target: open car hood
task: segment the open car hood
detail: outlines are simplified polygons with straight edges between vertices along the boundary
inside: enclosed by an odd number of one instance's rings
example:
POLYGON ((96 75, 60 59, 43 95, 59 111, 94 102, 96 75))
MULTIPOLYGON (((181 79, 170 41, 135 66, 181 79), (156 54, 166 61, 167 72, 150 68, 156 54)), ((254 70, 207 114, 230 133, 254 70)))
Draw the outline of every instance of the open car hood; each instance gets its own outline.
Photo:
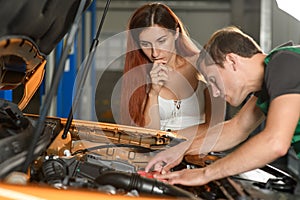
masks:
MULTIPOLYGON (((0 90, 14 89, 24 83, 24 92, 23 97, 19 103, 20 110, 25 107, 43 80, 46 57, 56 46, 59 41, 64 37, 69 30, 73 22, 81 0, 49 0, 45 1, 35 0, 25 0, 21 1, 13 0, 8 1, 2 0, 0 2, 0 62, 0 90)), ((84 11, 90 4, 92 0, 87 0, 84 11)))

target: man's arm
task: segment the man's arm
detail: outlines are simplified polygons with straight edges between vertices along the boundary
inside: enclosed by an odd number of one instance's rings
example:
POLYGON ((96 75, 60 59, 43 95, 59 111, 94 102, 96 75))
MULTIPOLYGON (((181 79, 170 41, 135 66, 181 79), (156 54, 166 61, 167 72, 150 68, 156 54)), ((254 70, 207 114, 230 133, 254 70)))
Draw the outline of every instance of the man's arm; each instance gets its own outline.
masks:
POLYGON ((271 102, 266 123, 264 130, 254 136, 230 154, 206 167, 193 170, 187 170, 174 172, 163 175, 158 175, 158 178, 167 179, 172 184, 195 185, 201 185, 217 179, 237 174, 257 168, 271 162, 277 158, 286 154, 288 150, 297 124, 300 117, 300 94, 286 94, 276 98, 271 102))
POLYGON ((156 164, 160 169, 166 172, 168 171, 179 163, 185 154, 203 154, 207 153, 211 151, 221 151, 229 149, 233 147, 246 139, 251 132, 261 123, 264 118, 262 113, 255 105, 257 97, 252 96, 234 118, 230 120, 210 128, 207 123, 187 128, 178 132, 179 134, 184 136, 189 139, 182 143, 164 151, 159 153, 155 157, 151 159, 146 167, 146 172, 152 168, 157 169, 156 164), (162 168, 162 163, 164 163, 164 167, 162 168))
POLYGON ((195 126, 188 128, 184 131, 181 130, 177 132, 180 135, 188 139, 185 141, 177 145, 163 151, 159 153, 153 158, 148 162, 148 164, 145 169, 146 171, 150 171, 151 169, 155 171, 162 171, 163 166, 166 169, 170 169, 174 167, 180 163, 185 153, 188 149, 193 141, 198 132, 203 130, 205 131, 208 129, 211 118, 211 101, 208 88, 207 87, 204 91, 205 101, 205 119, 206 117, 205 123, 195 126))
POLYGON ((245 104, 237 114, 231 119, 208 129, 208 130, 203 126, 199 126, 197 136, 187 152, 187 154, 205 154, 212 151, 222 151, 227 150, 239 144, 246 139, 249 135, 264 119, 264 115, 256 105, 257 96, 252 96, 245 104))

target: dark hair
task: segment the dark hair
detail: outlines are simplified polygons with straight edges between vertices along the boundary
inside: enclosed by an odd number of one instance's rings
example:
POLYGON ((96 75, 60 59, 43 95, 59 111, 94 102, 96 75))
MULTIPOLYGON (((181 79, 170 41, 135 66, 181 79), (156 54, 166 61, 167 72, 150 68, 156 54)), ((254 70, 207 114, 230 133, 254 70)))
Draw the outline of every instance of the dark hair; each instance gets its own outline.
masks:
MULTIPOLYGON (((159 25, 163 27, 171 30, 176 31, 176 28, 179 27, 179 20, 176 15, 172 12, 170 8, 163 4, 159 3, 151 3, 143 6, 136 10, 136 11, 132 16, 129 22, 128 27, 129 30, 142 28, 149 27, 153 26, 155 24, 159 25)), ((140 31, 136 32, 134 32, 133 38, 136 42, 137 41, 139 40, 139 36, 140 32, 144 29, 140 29, 140 31)))
MULTIPOLYGON (((129 21, 128 26, 127 51, 125 59, 124 74, 137 67, 150 63, 150 61, 143 52, 139 46, 139 35, 145 28, 157 25, 163 28, 166 28, 175 33, 177 28, 179 29, 179 35, 175 43, 176 49, 176 53, 181 56, 192 56, 198 54, 199 50, 188 36, 188 34, 181 21, 167 5, 160 3, 149 3, 140 7, 134 12, 129 21)), ((150 68, 148 67, 137 70, 133 77, 123 76, 121 102, 121 123, 132 125, 144 126, 144 115, 143 115, 145 103, 147 96, 147 78, 150 68), (137 83, 146 83, 138 86, 141 86, 136 89, 137 83), (127 112, 123 111, 128 108, 129 110, 130 118, 127 112)))
POLYGON ((258 53, 262 53, 262 51, 258 44, 248 35, 244 33, 236 27, 231 26, 219 30, 214 33, 210 38, 208 42, 206 43, 201 51, 199 58, 199 63, 204 59, 206 65, 217 64, 223 67, 223 63, 226 55, 230 53, 234 53, 240 56, 249 58, 258 53))

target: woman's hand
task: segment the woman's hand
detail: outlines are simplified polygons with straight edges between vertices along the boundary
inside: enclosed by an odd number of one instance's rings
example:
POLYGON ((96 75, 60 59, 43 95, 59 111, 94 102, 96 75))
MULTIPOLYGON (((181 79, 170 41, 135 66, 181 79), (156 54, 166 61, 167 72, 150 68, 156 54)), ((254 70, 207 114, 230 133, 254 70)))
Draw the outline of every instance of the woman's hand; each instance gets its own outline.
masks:
POLYGON ((169 78, 168 73, 170 69, 163 63, 160 61, 154 61, 152 69, 150 72, 151 81, 152 85, 152 90, 154 90, 158 95, 162 87, 168 79, 169 78))

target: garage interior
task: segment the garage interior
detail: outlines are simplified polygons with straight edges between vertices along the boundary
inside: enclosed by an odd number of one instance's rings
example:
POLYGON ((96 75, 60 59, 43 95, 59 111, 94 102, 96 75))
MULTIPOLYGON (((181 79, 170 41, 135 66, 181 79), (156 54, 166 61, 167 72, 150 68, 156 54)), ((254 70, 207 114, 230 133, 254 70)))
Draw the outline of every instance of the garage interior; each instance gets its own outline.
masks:
MULTIPOLYGON (((112 0, 106 13, 107 0, 94 0, 82 15, 78 24, 78 30, 75 35, 74 40, 64 65, 64 71, 57 92, 51 100, 51 105, 47 115, 49 119, 47 126, 57 125, 56 130, 66 126, 66 120, 72 113, 75 125, 71 125, 70 132, 73 138, 81 137, 87 140, 91 138, 92 142, 101 141, 107 145, 96 150, 99 155, 105 154, 105 159, 99 158, 98 154, 84 155, 84 162, 80 159, 70 160, 63 155, 57 165, 55 158, 50 158, 53 168, 65 166, 80 178, 90 178, 101 171, 94 167, 94 164, 101 165, 101 170, 105 171, 109 168, 121 169, 122 167, 134 171, 132 165, 141 165, 146 163, 145 158, 141 156, 141 163, 135 162, 134 158, 151 145, 158 149, 159 145, 171 145, 172 142, 177 143, 183 141, 177 136, 173 136, 171 132, 167 137, 154 131, 124 127, 120 123, 119 111, 120 107, 118 88, 123 74, 124 60, 126 49, 126 30, 128 21, 133 11, 140 6, 151 1, 137 0, 112 0), (96 39, 99 40, 92 62, 83 86, 78 88, 77 84, 84 69, 87 59, 91 54, 90 49, 96 39), (126 141, 132 142, 124 151, 120 148, 123 144, 119 144, 110 149, 106 143, 106 138, 96 138, 104 132, 115 142, 126 141), (127 152, 130 158, 134 157, 129 164, 121 162, 124 156, 126 161, 127 152), (145 140, 141 136, 136 136, 138 131, 152 137, 145 140), (95 39, 100 23, 103 23, 99 37, 95 39), (132 150, 132 143, 142 146, 136 150, 132 150), (126 132, 134 136, 129 138, 126 132), (84 120, 83 124, 80 120, 84 120)), ((175 12, 182 21, 192 38, 199 47, 203 46, 214 31, 227 26, 235 25, 255 39, 266 53, 278 46, 289 41, 293 41, 295 45, 300 43, 300 22, 295 18, 278 7, 276 0, 170 0, 166 1, 158 1, 166 4, 175 12)), ((51 82, 56 72, 67 37, 65 36, 47 57, 44 80, 39 88, 22 112, 35 119, 35 115, 39 116, 46 100, 46 95, 52 88, 51 82)), ((219 199, 215 196, 231 199, 240 195, 244 197, 249 194, 228 179, 219 181, 203 187, 184 187, 175 192, 190 198, 186 191, 196 194, 203 192, 208 199, 219 199)), ((268 166, 266 170, 272 171, 276 174, 284 174, 289 182, 282 188, 282 180, 276 179, 268 185, 260 186, 261 182, 256 184, 259 188, 264 187, 265 190, 254 191, 248 188, 255 196, 269 197, 267 193, 270 188, 275 188, 276 192, 288 192, 287 199, 289 199, 291 191, 288 184, 294 185, 294 179, 287 175, 268 166)), ((18 104, 24 92, 24 88, 22 85, 13 90, 0 91, 0 97, 18 104)), ((74 155, 96 148, 88 142, 75 141, 74 146, 80 150, 74 152, 74 155), (90 147, 83 150, 79 149, 84 145, 90 147)), ((64 148, 59 148, 52 144, 48 153, 53 151, 61 155, 66 146, 70 148, 70 141, 58 141, 64 148)), ((232 118, 242 107, 233 107, 227 104, 224 119, 232 118)), ((249 187, 246 178, 238 177, 233 177, 234 180, 247 182, 245 187, 249 187)), ((270 199, 278 198, 283 193, 271 193, 270 199)), ((69 181, 79 187, 91 187, 82 183, 69 181)), ((194 166, 186 162, 177 169, 194 166)), ((45 182, 55 185, 57 181, 49 178, 45 182)), ((274 166, 285 168, 280 162, 274 162, 274 166)), ((201 160, 203 165, 214 161, 210 160, 201 160)), ((193 157, 187 157, 187 161, 195 162, 193 157)), ((263 125, 253 132, 253 134, 262 129, 263 125)), ((225 156, 222 153, 210 156, 225 156)), ((148 182, 143 179, 138 179, 138 183, 143 181, 148 182)), ((149 183, 158 187, 154 181, 149 183)), ((38 170, 33 172, 38 174, 38 170)))
MULTIPOLYGON (((170 6, 181 19, 189 32, 191 38, 197 42, 200 46, 205 44, 206 41, 213 32, 220 28, 231 25, 237 26, 254 38, 266 53, 276 46, 291 40, 297 45, 300 39, 299 37, 300 29, 298 20, 278 8, 276 1, 268 0, 200 0, 194 1, 188 0, 172 1, 160 1, 170 6)), ((116 83, 122 75, 123 65, 123 59, 121 54, 125 51, 125 36, 124 32, 131 14, 138 6, 150 1, 131 0, 129 1, 111 1, 99 38, 100 44, 96 53, 94 63, 84 88, 84 94, 80 101, 77 111, 77 117, 80 119, 116 123, 118 116, 113 116, 112 107, 119 103, 111 99, 112 92, 116 83)), ((49 115, 63 117, 67 117, 72 103, 73 88, 76 75, 74 73, 79 69, 82 62, 86 57, 92 41, 94 38, 102 16, 107 1, 97 0, 89 8, 82 20, 74 46, 77 50, 70 54, 67 64, 73 63, 65 69, 73 69, 72 76, 65 75, 59 90, 60 92, 53 101, 49 115)), ((51 76, 53 72, 58 47, 62 45, 62 41, 58 46, 49 56, 46 70, 47 70, 43 85, 25 109, 25 112, 38 114, 45 94, 50 87, 51 76)), ((21 87, 12 92, 12 99, 18 103, 22 93, 21 87)), ((234 115, 238 108, 234 108, 228 105, 228 117, 234 115)))

